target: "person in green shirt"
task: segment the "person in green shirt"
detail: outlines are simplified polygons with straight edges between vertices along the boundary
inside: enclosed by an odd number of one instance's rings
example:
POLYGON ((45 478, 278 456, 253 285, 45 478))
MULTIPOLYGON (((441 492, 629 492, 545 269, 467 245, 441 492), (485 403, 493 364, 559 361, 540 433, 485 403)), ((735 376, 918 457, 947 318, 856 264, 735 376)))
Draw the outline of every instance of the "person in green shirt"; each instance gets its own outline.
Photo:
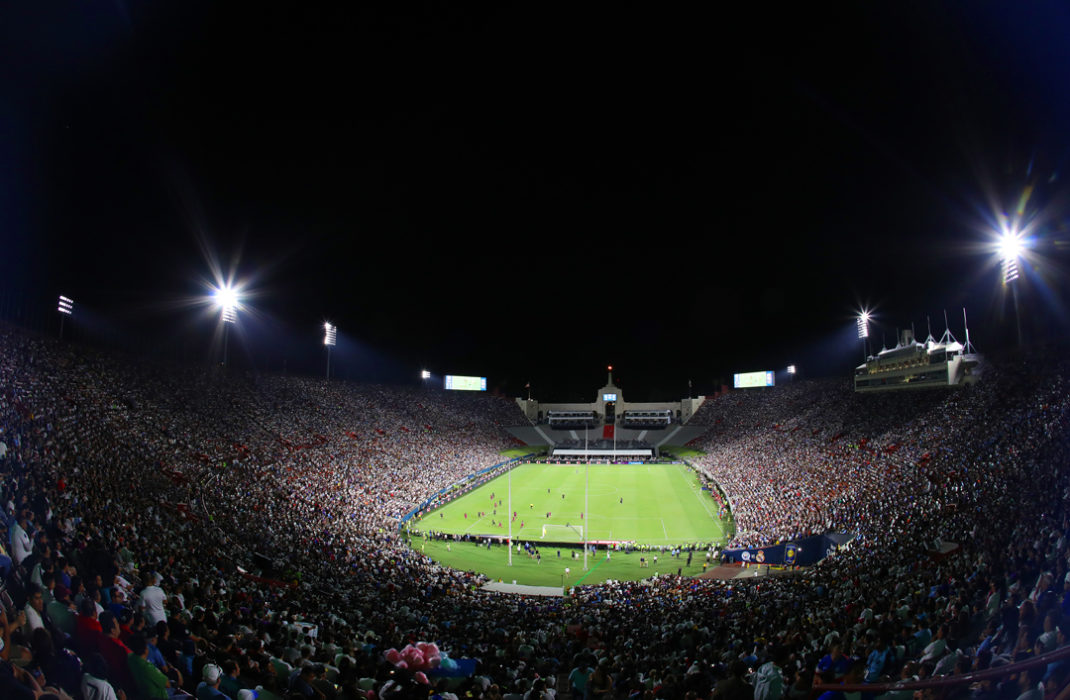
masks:
POLYGON ((46 612, 58 629, 70 636, 74 634, 75 626, 75 613, 69 600, 69 589, 61 584, 54 588, 55 599, 46 605, 46 612))
POLYGON ((141 697, 153 700, 167 700, 169 683, 167 677, 148 660, 148 646, 145 637, 139 633, 131 638, 129 645, 132 653, 127 657, 127 662, 141 697))

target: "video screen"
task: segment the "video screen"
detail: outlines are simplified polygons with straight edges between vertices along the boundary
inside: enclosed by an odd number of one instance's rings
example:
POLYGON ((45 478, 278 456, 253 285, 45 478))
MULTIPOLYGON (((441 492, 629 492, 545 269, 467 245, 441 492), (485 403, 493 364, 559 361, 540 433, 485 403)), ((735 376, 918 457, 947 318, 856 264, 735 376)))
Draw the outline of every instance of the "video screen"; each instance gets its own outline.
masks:
POLYGON ((734 388, 740 388, 770 387, 775 385, 775 373, 772 371, 759 371, 757 372, 739 373, 734 375, 734 388))
POLYGON ((445 389, 450 390, 479 391, 487 391, 487 381, 486 377, 481 377, 454 375, 445 375, 445 389))

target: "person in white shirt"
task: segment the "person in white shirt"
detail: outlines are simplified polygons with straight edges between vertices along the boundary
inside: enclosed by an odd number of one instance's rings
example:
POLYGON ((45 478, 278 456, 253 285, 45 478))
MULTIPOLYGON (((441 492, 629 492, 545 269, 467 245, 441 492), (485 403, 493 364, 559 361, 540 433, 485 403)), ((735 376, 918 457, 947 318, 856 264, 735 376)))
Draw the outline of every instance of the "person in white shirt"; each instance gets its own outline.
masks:
POLYGON ((140 598, 147 624, 154 625, 161 621, 166 621, 167 617, 165 608, 167 599, 167 595, 160 585, 162 578, 158 573, 150 577, 151 585, 147 586, 142 590, 140 598))
POLYGON ((107 665, 102 655, 94 652, 87 660, 81 683, 81 691, 85 700, 119 700, 115 690, 107 680, 107 665))
POLYGON ((33 543, 26 530, 28 526, 26 512, 22 510, 17 520, 11 527, 9 533, 11 548, 11 552, 16 564, 21 564, 26 557, 32 553, 33 543))
POLYGON ((43 593, 40 587, 31 584, 27 602, 24 608, 26 618, 25 627, 25 631, 29 636, 34 630, 44 627, 44 621, 43 616, 44 604, 43 593))

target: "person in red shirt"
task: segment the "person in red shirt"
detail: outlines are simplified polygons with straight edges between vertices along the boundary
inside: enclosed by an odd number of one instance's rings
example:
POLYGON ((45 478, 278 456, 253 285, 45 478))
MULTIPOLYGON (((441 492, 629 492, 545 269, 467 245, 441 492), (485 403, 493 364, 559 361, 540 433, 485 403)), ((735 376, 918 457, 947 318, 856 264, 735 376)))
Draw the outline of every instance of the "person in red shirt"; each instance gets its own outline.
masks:
POLYGON ((96 606, 93 600, 84 596, 80 603, 78 612, 75 618, 75 625, 74 636, 76 648, 81 656, 85 657, 99 650, 99 641, 102 636, 102 627, 97 618, 96 606))
POLYGON ((135 688, 135 683, 128 664, 127 657, 132 653, 129 647, 120 640, 121 629, 115 615, 108 610, 100 615, 100 624, 103 630, 103 635, 99 643, 99 650, 106 662, 109 673, 109 679, 115 681, 124 690, 132 692, 135 688))

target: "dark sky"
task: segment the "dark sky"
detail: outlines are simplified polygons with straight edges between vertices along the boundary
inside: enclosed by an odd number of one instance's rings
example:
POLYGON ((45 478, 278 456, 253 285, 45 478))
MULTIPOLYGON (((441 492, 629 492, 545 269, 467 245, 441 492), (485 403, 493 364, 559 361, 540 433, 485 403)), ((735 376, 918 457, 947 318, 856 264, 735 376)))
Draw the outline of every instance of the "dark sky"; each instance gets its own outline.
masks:
POLYGON ((1026 341, 1045 342, 1065 335, 1067 185, 1063 180, 1070 144, 1070 9, 1058 2, 844 3, 836 7, 763 5, 749 14, 615 3, 495 4, 323 3, 56 0, 0 9, 0 227, 0 316, 55 333, 54 295, 75 297, 74 339, 119 341, 138 352, 166 348, 193 361, 211 361, 216 317, 182 303, 212 279, 210 259, 246 284, 251 296, 231 348, 234 367, 322 371, 321 323, 337 322, 342 337, 332 361, 341 377, 411 377, 419 370, 487 375, 493 387, 515 396, 531 380, 540 399, 589 398, 610 362, 628 399, 680 398, 691 378, 698 393, 739 371, 799 366, 807 374, 845 373, 861 356, 851 317, 862 303, 874 308, 885 336, 931 316, 938 336, 945 308, 961 341, 961 307, 971 314, 971 339, 984 351, 1015 343, 1016 326, 986 243, 999 214, 1021 210, 1034 243, 1019 292, 1026 341))

